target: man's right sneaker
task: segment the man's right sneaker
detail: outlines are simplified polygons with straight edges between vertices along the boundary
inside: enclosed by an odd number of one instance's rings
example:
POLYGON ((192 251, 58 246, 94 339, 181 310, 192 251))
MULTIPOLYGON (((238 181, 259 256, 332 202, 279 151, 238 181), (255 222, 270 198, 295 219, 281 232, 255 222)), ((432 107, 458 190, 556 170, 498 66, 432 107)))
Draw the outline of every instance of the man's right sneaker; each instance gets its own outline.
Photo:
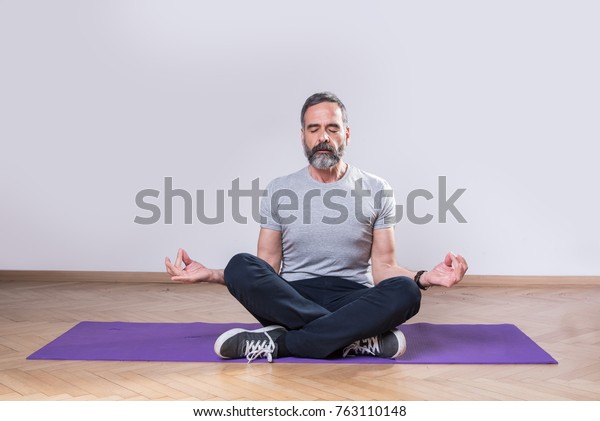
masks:
POLYGON ((274 341, 281 335, 287 331, 283 326, 273 325, 254 330, 247 330, 239 328, 232 329, 225 332, 218 337, 214 345, 214 350, 216 354, 225 359, 234 359, 247 358, 249 363, 258 358, 266 358, 270 362, 277 357, 277 345, 274 341))
POLYGON ((402 332, 397 329, 393 329, 383 334, 356 341, 348 346, 343 351, 343 358, 349 355, 362 356, 375 356, 385 358, 395 358, 402 355, 406 349, 406 341, 402 332))

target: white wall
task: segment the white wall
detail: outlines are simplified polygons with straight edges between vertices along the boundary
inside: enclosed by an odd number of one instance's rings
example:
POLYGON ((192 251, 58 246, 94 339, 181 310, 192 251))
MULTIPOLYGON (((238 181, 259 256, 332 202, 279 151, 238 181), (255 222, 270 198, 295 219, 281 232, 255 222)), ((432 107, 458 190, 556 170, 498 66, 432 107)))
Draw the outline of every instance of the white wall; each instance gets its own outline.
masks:
MULTIPOLYGON (((398 2, 314 1, 292 2, 256 1, 177 1, 4 1, 0 3, 0 269, 32 269, 161 271, 164 255, 173 256, 180 245, 208 266, 223 266, 233 252, 255 251, 257 224, 235 224, 228 210, 225 224, 184 224, 181 204, 177 204, 174 224, 136 225, 133 218, 149 214, 135 206, 135 194, 146 187, 163 191, 164 177, 172 177, 176 188, 205 191, 210 198, 239 178, 244 189, 258 176, 263 187, 272 178, 305 166, 299 140, 299 109, 308 95, 326 89, 337 93, 348 107, 353 134, 346 160, 391 181, 400 204, 411 190, 424 188, 437 195, 437 177, 446 175, 449 195, 459 187, 467 190, 455 204, 468 223, 460 224, 449 214, 448 222, 417 225, 403 219, 397 226, 399 262, 412 268, 429 268, 449 250, 465 254, 474 274, 539 275, 600 275, 598 144, 600 140, 600 31, 597 1, 454 1, 398 2)), ((417 212, 437 215, 435 201, 421 200, 417 212)))

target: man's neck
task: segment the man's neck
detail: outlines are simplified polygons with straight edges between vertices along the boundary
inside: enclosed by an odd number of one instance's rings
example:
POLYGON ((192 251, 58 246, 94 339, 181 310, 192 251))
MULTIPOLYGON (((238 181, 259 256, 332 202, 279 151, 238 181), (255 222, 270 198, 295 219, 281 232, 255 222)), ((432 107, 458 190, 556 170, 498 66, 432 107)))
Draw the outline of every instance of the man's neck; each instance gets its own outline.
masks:
POLYGON ((310 176, 317 181, 323 183, 332 183, 337 181, 341 179, 345 174, 349 165, 340 160, 336 165, 330 168, 322 170, 316 168, 311 165, 310 164, 308 168, 310 176))

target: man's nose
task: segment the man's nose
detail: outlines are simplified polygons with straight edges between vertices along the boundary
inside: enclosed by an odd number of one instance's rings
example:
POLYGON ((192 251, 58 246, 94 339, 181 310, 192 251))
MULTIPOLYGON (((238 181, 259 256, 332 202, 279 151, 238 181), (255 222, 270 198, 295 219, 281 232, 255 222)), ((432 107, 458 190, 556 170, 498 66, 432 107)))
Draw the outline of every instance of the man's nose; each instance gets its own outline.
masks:
POLYGON ((320 142, 328 142, 330 139, 328 134, 326 130, 323 130, 319 138, 320 142))

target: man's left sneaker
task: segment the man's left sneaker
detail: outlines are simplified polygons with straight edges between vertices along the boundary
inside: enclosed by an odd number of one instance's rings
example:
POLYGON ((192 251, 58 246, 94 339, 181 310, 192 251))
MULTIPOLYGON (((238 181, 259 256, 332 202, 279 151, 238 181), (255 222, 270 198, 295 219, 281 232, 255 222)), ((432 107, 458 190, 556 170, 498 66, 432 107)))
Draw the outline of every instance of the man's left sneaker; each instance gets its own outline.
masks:
POLYGON ((397 329, 392 329, 386 333, 368 338, 359 340, 352 343, 343 350, 343 358, 349 355, 362 356, 373 356, 387 358, 395 358, 402 355, 406 349, 406 341, 402 332, 397 329))
POLYGON ((234 359, 247 358, 249 363, 258 358, 265 358, 270 362, 277 357, 277 345, 274 341, 281 335, 287 331, 283 326, 273 325, 254 330, 247 330, 239 328, 232 329, 221 334, 217 339, 214 345, 214 349, 216 354, 225 359, 234 359))

